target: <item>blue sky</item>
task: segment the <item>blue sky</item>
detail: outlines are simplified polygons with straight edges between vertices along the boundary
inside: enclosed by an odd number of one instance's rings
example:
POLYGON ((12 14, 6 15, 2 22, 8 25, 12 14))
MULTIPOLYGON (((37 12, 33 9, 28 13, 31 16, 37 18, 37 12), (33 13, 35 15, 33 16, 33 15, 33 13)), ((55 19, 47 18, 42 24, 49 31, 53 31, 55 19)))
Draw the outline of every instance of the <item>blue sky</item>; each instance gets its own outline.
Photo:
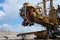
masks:
MULTIPOLYGON (((41 30, 40 31, 45 29, 45 28, 38 24, 33 25, 35 26, 28 27, 30 26, 24 27, 21 25, 23 20, 19 15, 19 10, 22 6, 24 2, 28 2, 34 4, 35 6, 38 2, 42 2, 42 0, 37 0, 39 1, 35 0, 0 0, 0 30, 7 30, 20 32, 26 32, 37 31, 41 30)), ((60 1, 55 0, 57 1, 56 2, 57 4, 54 5, 56 6, 58 4, 60 3, 60 1)))

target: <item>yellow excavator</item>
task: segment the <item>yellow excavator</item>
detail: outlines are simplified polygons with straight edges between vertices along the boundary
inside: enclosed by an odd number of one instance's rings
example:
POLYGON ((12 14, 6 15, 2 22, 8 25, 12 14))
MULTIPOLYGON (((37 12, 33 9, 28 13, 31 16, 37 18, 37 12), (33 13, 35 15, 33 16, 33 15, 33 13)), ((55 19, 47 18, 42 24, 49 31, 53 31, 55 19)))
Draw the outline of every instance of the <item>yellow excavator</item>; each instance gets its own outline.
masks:
POLYGON ((20 10, 20 15, 24 20, 22 23, 23 26, 27 26, 30 25, 28 26, 34 25, 34 23, 40 24, 44 26, 45 28, 46 26, 47 32, 48 34, 51 29, 51 34, 53 30, 55 33, 57 30, 58 27, 59 29, 60 21, 60 17, 57 16, 58 11, 60 14, 60 9, 58 5, 58 9, 55 9, 53 5, 53 0, 49 0, 47 1, 50 1, 50 10, 48 14, 50 15, 47 15, 46 2, 47 0, 42 0, 43 2, 43 6, 44 12, 42 12, 42 7, 38 6, 34 7, 35 6, 29 3, 24 3, 22 8, 20 10), (44 15, 43 16, 43 14, 44 14, 44 15))
POLYGON ((50 1, 50 7, 49 16, 47 16, 46 9, 46 3, 45 5, 46 1, 47 0, 43 0, 44 4, 44 16, 42 12, 41 14, 41 10, 42 8, 40 6, 34 7, 35 6, 29 3, 24 3, 22 9, 20 9, 20 17, 21 15, 24 20, 23 24, 22 25, 26 26, 24 25, 28 26, 26 25, 31 25, 35 23, 41 24, 45 26, 46 27, 44 24, 48 24, 51 25, 55 27, 55 25, 56 25, 60 24, 58 22, 59 18, 57 21, 57 13, 56 8, 55 10, 52 4, 52 1, 50 1), (26 24, 25 25, 25 23, 26 23, 26 24))

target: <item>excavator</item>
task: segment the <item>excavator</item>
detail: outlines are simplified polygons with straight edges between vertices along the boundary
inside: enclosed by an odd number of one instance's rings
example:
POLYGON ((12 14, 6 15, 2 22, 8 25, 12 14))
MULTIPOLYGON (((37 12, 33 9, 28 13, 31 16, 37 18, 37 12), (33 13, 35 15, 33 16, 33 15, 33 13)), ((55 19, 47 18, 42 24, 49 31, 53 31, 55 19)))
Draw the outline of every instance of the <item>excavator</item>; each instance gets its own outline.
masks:
POLYGON ((24 3, 22 8, 20 10, 20 14, 19 12, 20 15, 24 20, 22 23, 23 26, 29 26, 27 25, 31 26, 35 24, 33 23, 36 23, 42 25, 44 27, 46 27, 47 33, 50 39, 51 38, 56 35, 52 35, 52 33, 54 33, 58 32, 58 29, 56 28, 59 28, 60 22, 60 15, 58 17, 58 14, 60 14, 60 7, 59 4, 57 9, 54 8, 53 4, 53 0, 42 0, 43 2, 42 1, 43 5, 43 8, 42 7, 38 6, 40 3, 38 3, 38 4, 35 8, 34 5, 33 5, 29 3, 24 3), (48 1, 50 1, 50 8, 48 9, 50 9, 48 14, 47 16, 47 12, 46 3, 48 1), (43 10, 43 11, 42 13, 42 8, 43 10))

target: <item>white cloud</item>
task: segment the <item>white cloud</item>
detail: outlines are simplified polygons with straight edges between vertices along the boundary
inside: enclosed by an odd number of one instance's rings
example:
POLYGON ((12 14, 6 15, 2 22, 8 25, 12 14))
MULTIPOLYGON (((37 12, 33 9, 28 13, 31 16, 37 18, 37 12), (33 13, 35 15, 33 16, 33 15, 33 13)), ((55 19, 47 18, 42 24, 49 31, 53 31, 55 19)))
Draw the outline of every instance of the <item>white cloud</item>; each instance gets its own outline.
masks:
POLYGON ((45 28, 40 25, 35 26, 35 25, 28 28, 32 31, 38 31, 47 30, 45 28))
POLYGON ((17 20, 19 17, 19 10, 17 0, 5 0, 5 3, 1 5, 3 5, 4 12, 5 10, 6 15, 4 19, 6 19, 3 21, 10 21, 8 22, 15 20, 17 20))
POLYGON ((2 11, 0 11, 0 20, 2 20, 5 15, 6 14, 2 11))
POLYGON ((37 31, 38 29, 34 26, 32 26, 28 28, 32 31, 37 31))
POLYGON ((47 29, 41 26, 42 25, 34 26, 36 25, 32 26, 27 26, 25 27, 20 24, 18 24, 18 28, 17 29, 21 31, 19 32, 29 32, 40 31, 45 30, 47 29))
POLYGON ((38 3, 39 1, 39 3, 43 1, 41 0, 36 1, 38 0, 18 0, 19 5, 20 4, 24 4, 22 3, 28 2, 34 4, 34 5, 38 3))
POLYGON ((20 24, 18 24, 18 26, 17 30, 20 30, 20 32, 29 32, 28 28, 23 26, 20 24))
POLYGON ((13 27, 7 24, 3 24, 2 27, 5 28, 10 28, 13 27))
POLYGON ((0 23, 0 27, 1 29, 1 25, 0 23))
POLYGON ((4 15, 6 14, 2 11, 0 11, 0 17, 6 16, 4 15))
POLYGON ((5 30, 3 29, 8 30, 12 29, 12 26, 8 24, 0 24, 0 29, 1 29, 5 30))
POLYGON ((24 5, 18 5, 18 7, 20 10, 23 6, 24 5))
POLYGON ((3 24, 1 25, 0 23, 0 28, 12 28, 12 26, 7 24, 3 24))

